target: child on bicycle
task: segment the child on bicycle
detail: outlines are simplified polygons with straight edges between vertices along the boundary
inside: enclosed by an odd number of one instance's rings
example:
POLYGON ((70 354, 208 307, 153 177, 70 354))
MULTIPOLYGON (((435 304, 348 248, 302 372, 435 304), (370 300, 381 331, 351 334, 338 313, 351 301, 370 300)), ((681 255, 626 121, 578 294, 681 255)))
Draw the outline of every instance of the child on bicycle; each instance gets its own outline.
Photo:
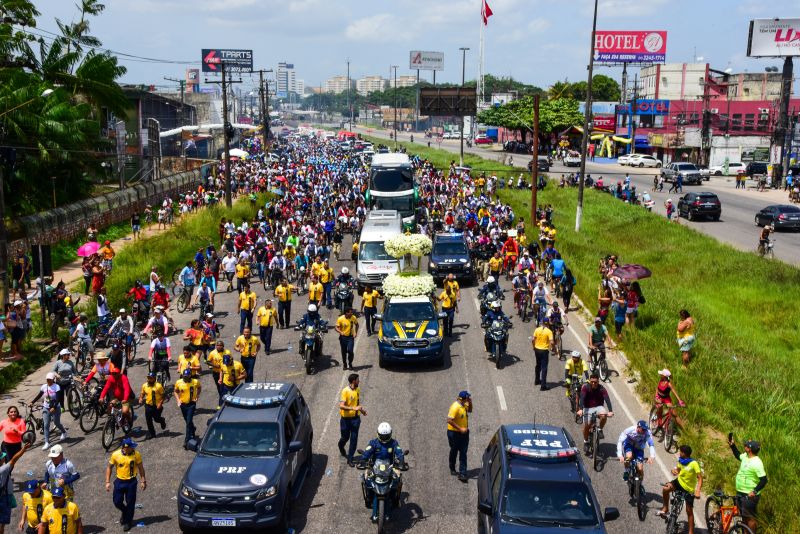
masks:
MULTIPOLYGON (((671 372, 665 368, 659 371, 659 380, 654 398, 654 408, 657 409, 655 420, 651 421, 651 425, 657 429, 663 425, 662 419, 665 412, 664 407, 670 408, 673 406, 672 395, 674 394, 679 406, 683 407, 685 404, 680 398, 677 392, 671 382, 671 372)), ((676 423, 680 424, 676 415, 676 423)))

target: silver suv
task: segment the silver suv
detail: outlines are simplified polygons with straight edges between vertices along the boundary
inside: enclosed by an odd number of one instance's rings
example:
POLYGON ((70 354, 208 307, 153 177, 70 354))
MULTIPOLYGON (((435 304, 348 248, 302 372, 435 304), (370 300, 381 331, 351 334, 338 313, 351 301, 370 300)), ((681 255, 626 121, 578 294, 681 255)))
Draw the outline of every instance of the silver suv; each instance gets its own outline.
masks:
POLYGON ((679 174, 682 178, 682 183, 686 185, 693 184, 700 185, 702 181, 702 176, 700 171, 695 164, 684 162, 672 162, 662 169, 661 173, 665 181, 670 182, 676 182, 679 174))

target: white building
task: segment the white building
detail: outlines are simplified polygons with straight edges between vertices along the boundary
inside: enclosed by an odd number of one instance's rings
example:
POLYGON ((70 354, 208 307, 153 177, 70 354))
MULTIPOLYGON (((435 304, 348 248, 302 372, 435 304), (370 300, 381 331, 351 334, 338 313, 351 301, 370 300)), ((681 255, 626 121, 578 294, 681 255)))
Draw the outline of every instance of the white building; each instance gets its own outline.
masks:
POLYGON ((369 93, 377 91, 383 91, 387 85, 387 80, 380 76, 366 76, 356 81, 356 91, 363 96, 367 96, 369 93))
POLYGON ((348 90, 348 85, 352 86, 352 80, 348 80, 348 76, 335 76, 325 81, 325 86, 326 92, 335 93, 340 93, 344 92, 348 90))
MULTIPOLYGON (((417 82, 416 75, 405 75, 396 77, 396 87, 410 87, 414 86, 417 82)), ((393 76, 389 81, 389 86, 393 88, 395 87, 395 80, 393 76)))

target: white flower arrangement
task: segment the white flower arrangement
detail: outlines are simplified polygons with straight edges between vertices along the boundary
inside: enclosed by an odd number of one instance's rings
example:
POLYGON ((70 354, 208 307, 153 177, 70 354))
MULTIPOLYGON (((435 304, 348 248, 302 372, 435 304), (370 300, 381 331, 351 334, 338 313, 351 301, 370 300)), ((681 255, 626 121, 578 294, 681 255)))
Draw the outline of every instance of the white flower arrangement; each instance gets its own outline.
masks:
POLYGON ((404 276, 401 274, 395 273, 387 276, 383 282, 383 290, 386 297, 396 296, 409 297, 430 295, 436 288, 432 276, 426 274, 410 276, 404 276))
POLYGON ((398 259, 408 255, 420 257, 430 254, 432 247, 432 242, 430 238, 422 234, 402 234, 392 237, 384 242, 384 247, 387 253, 391 256, 398 259))

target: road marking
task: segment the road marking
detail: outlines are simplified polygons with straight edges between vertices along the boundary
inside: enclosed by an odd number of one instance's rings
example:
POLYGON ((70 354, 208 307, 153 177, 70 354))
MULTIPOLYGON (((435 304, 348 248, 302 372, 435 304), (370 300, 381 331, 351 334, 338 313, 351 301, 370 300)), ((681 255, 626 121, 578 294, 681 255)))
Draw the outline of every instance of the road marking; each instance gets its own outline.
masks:
POLYGON ((507 406, 502 386, 498 385, 496 389, 497 389, 498 398, 499 398, 500 409, 503 411, 507 411, 507 406))
MULTIPOLYGON (((329 413, 324 424, 320 438, 318 442, 321 443, 328 429, 333 415, 339 411, 338 402, 334 404, 334 407, 329 413)), ((337 393, 342 390, 345 386, 347 382, 347 374, 343 374, 337 393)), ((353 349, 354 355, 357 354, 357 349, 362 336, 356 336, 353 349)))

